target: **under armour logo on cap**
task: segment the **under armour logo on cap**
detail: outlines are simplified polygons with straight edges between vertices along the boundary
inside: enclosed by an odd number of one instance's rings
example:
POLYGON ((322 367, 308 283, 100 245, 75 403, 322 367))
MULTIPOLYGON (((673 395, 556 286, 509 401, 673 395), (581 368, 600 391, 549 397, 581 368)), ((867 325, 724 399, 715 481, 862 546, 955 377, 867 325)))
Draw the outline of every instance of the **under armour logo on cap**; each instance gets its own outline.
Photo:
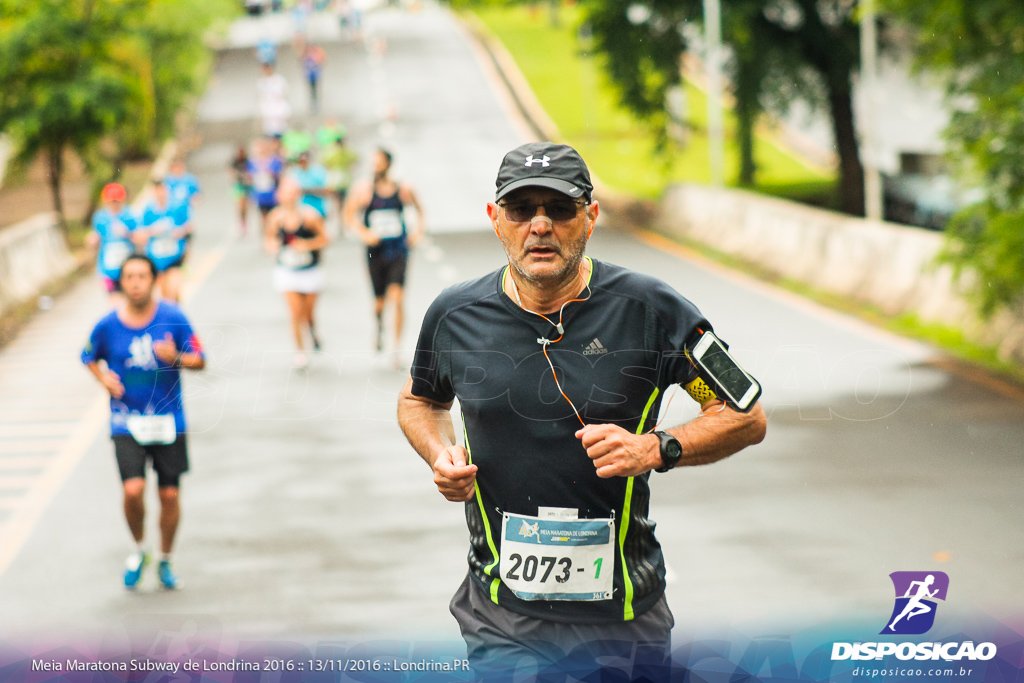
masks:
POLYGON ((593 190, 593 186, 587 166, 576 150, 569 146, 550 142, 536 142, 522 145, 506 154, 499 169, 496 181, 496 202, 507 194, 517 189, 527 187, 543 187, 552 189, 574 199, 584 196, 589 202, 593 190))

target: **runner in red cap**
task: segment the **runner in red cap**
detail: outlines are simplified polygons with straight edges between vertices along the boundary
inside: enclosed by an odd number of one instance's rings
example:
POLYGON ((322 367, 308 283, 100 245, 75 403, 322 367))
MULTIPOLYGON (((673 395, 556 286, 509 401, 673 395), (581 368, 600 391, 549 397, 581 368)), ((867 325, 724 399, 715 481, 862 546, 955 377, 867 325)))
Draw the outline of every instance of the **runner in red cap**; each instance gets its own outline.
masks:
MULTIPOLYGON (((127 204, 127 192, 121 184, 111 182, 101 190, 102 207, 93 214, 92 221, 93 232, 88 236, 88 244, 92 247, 98 247, 97 270, 103 281, 108 292, 114 295, 119 290, 117 285, 121 267, 124 261, 136 251, 133 233, 139 228, 139 221, 127 204)), ((140 232, 138 237, 145 239, 140 232)))

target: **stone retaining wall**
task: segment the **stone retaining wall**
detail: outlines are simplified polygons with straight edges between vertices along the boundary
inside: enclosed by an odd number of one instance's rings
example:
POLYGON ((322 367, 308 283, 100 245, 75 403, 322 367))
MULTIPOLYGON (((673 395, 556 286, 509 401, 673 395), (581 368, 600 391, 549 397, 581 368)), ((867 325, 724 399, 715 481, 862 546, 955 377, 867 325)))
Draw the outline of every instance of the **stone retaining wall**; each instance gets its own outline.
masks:
POLYGON ((681 237, 699 242, 815 288, 874 305, 889 314, 916 313, 923 322, 938 323, 963 330, 966 337, 973 342, 997 347, 1001 358, 1024 364, 1024 310, 998 313, 991 321, 979 320, 959 284, 954 281, 951 267, 934 263, 943 241, 943 234, 914 227, 855 218, 786 201, 737 190, 695 185, 676 185, 666 192, 658 222, 660 230, 669 236, 681 237))

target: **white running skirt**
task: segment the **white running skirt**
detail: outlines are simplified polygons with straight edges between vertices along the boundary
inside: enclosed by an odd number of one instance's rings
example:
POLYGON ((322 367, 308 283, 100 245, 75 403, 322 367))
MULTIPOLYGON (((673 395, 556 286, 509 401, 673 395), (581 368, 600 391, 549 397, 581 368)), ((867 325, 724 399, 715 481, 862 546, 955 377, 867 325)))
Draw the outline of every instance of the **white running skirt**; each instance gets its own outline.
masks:
POLYGON ((273 282, 276 290, 282 292, 296 292, 306 294, 319 293, 325 288, 326 280, 322 267, 316 266, 310 268, 297 270, 277 265, 273 272, 273 282))

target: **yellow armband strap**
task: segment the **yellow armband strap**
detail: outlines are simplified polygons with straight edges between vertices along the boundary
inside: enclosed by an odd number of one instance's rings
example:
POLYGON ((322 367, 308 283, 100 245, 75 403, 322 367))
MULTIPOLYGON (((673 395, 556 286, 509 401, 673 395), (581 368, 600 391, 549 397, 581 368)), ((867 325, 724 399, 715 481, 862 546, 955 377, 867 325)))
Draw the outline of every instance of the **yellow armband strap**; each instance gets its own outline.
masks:
POLYGON ((718 398, 711 388, 699 377, 684 386, 684 388, 691 397, 703 407, 709 402, 718 398))

